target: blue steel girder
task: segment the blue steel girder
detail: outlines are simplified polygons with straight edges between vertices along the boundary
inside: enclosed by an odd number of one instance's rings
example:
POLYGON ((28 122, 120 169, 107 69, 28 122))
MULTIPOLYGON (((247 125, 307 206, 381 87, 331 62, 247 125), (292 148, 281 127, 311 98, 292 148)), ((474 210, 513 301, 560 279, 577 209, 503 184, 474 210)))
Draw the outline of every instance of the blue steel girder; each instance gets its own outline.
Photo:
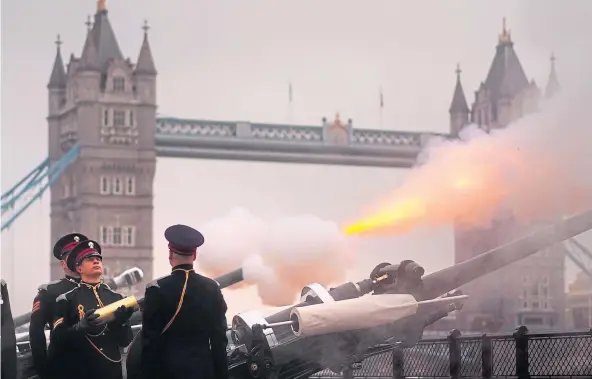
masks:
POLYGON ((44 193, 64 172, 77 158, 79 153, 79 146, 75 145, 65 154, 58 160, 51 165, 47 159, 10 190, 6 193, 2 195, 2 218, 1 232, 9 228, 32 204, 36 200, 41 198, 44 193), (15 194, 17 188, 25 182, 29 180, 22 190, 15 194), (19 200, 24 200, 24 204, 18 206, 19 200))
POLYGON ((382 130, 356 129, 346 126, 347 136, 345 141, 337 143, 329 140, 326 133, 327 127, 219 121, 178 119, 174 118, 157 118, 156 151, 158 156, 215 159, 321 164, 408 168, 413 166, 419 153, 429 138, 437 136, 448 138, 448 136, 431 133, 407 132, 382 130))

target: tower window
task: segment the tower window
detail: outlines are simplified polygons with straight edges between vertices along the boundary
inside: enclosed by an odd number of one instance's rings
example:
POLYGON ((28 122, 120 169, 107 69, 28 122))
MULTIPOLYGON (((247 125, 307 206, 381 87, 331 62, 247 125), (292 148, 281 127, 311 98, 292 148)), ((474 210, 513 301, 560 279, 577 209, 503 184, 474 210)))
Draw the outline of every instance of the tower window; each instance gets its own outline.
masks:
POLYGON ((131 246, 130 247, 135 245, 135 227, 131 226, 125 226, 127 227, 123 227, 123 245, 127 246, 131 246))
POLYGON ((102 245, 107 246, 112 245, 113 241, 113 228, 108 226, 101 226, 99 230, 99 237, 102 245))
POLYGON ((125 111, 119 110, 115 110, 113 113, 113 125, 116 126, 125 126, 126 116, 125 111))
POLYGON ((122 228, 118 226, 119 227, 113 227, 113 237, 112 244, 115 245, 121 245, 122 243, 122 228))
POLYGON ((110 185, 109 178, 106 176, 101 176, 100 181, 100 191, 101 195, 108 195, 110 192, 110 185))
POLYGON ((133 127, 135 124, 134 110, 130 110, 128 114, 128 125, 131 127, 133 127))
POLYGON ((110 114, 109 109, 104 109, 103 114, 103 126, 109 126, 110 116, 109 118, 110 114))
POLYGON ((101 226, 99 232, 101 244, 105 246, 109 245, 108 231, 108 227, 104 226, 101 226))
POLYGON ((122 192, 122 187, 121 178, 116 176, 116 177, 113 178, 113 193, 117 195, 120 195, 122 192))
POLYGON ((121 77, 113 77, 113 91, 116 92, 124 92, 125 90, 125 78, 121 77))
POLYGON ((133 176, 128 176, 127 178, 126 176, 125 190, 125 194, 128 195, 134 195, 135 193, 135 177, 133 176))

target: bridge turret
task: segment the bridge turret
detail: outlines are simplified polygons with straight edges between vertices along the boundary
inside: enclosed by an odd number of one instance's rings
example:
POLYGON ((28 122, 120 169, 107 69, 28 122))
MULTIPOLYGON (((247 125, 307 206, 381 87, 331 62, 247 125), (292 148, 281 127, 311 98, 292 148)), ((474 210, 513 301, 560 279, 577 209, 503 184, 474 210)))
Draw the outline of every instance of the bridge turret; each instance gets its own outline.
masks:
POLYGON ((554 54, 551 54, 550 60, 551 62, 551 67, 545 91, 545 98, 549 99, 553 97, 559 92, 561 88, 557 77, 555 65, 556 58, 554 54))
POLYGON ((143 148, 154 150, 155 146, 156 116, 157 97, 156 90, 156 84, 157 72, 152 53, 148 37, 148 26, 146 20, 143 27, 144 33, 142 43, 133 75, 136 96, 139 103, 137 111, 138 121, 143 127, 140 133, 140 145, 143 148))
POLYGON ((66 74, 61 52, 61 46, 62 42, 58 34, 56 42, 57 47, 54 62, 49 81, 47 86, 49 98, 48 111, 50 115, 58 114, 61 107, 62 107, 65 100, 66 82, 66 74))
POLYGON ((134 75, 138 99, 145 104, 156 105, 156 79, 157 73, 148 37, 148 28, 149 30, 146 20, 143 27, 144 32, 144 36, 134 72, 134 75))
POLYGON ((54 161, 58 159, 61 153, 59 146, 60 132, 59 115, 66 102, 66 85, 67 81, 66 74, 61 52, 61 46, 62 42, 58 34, 56 42, 57 49, 49 81, 47 85, 48 93, 48 142, 49 143, 48 150, 50 158, 54 161))
POLYGON ((334 121, 328 122, 324 116, 322 120, 323 124, 323 138, 325 142, 330 144, 345 145, 349 144, 351 140, 353 123, 352 119, 348 119, 347 122, 343 122, 340 117, 340 113, 336 113, 334 121))
POLYGON ((457 65, 456 74, 456 83, 451 104, 449 109, 450 119, 450 132, 452 135, 456 135, 469 123, 469 113, 470 111, 466 99, 460 77, 461 70, 459 65, 457 65))

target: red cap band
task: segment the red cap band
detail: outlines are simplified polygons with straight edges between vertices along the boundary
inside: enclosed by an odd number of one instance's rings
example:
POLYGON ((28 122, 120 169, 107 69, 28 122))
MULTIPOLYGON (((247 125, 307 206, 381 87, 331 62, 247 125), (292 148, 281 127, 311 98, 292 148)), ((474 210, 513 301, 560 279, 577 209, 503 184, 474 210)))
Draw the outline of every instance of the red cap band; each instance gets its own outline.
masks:
POLYGON ((78 264, 86 257, 94 253, 97 253, 98 255, 98 251, 95 249, 89 248, 84 250, 79 253, 76 259, 76 263, 78 264))
POLYGON ((67 253, 71 251, 74 247, 80 243, 81 242, 74 241, 65 245, 61 250, 61 254, 62 256, 67 253))

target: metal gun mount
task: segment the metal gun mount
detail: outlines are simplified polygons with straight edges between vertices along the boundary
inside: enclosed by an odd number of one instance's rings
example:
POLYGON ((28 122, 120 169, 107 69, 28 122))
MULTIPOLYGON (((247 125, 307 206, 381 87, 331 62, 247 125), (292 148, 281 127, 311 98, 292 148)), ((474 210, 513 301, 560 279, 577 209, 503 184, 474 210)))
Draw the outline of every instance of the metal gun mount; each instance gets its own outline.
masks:
MULTIPOLYGON (((233 324, 230 335, 228 354, 230 372, 232 378, 276 378, 287 379, 305 377, 327 367, 337 372, 360 363, 365 358, 383 351, 375 349, 364 342, 363 331, 351 331, 343 333, 335 333, 305 338, 299 338, 294 335, 299 329, 298 320, 289 315, 291 308, 265 318, 255 311, 241 313, 233 318, 233 324), (333 357, 326 356, 327 345, 343 353, 333 357), (358 349, 362 344, 365 349, 358 349)), ((423 287, 421 277, 425 270, 415 262, 407 260, 395 265, 383 263, 375 267, 369 278, 356 283, 350 282, 328 290, 317 283, 309 284, 301 290, 301 302, 295 307, 300 307, 357 298, 373 292, 373 295, 415 293, 417 297, 423 287)), ((462 302, 452 299, 448 302, 420 306, 418 312, 407 319, 406 336, 405 341, 394 341, 390 342, 412 346, 422 337, 424 328, 446 316, 451 312, 462 308, 462 302)), ((459 290, 441 297, 457 297, 463 294, 459 290)), ((368 341, 371 345, 379 342, 368 341)), ((381 337, 381 342, 389 339, 381 337)))

